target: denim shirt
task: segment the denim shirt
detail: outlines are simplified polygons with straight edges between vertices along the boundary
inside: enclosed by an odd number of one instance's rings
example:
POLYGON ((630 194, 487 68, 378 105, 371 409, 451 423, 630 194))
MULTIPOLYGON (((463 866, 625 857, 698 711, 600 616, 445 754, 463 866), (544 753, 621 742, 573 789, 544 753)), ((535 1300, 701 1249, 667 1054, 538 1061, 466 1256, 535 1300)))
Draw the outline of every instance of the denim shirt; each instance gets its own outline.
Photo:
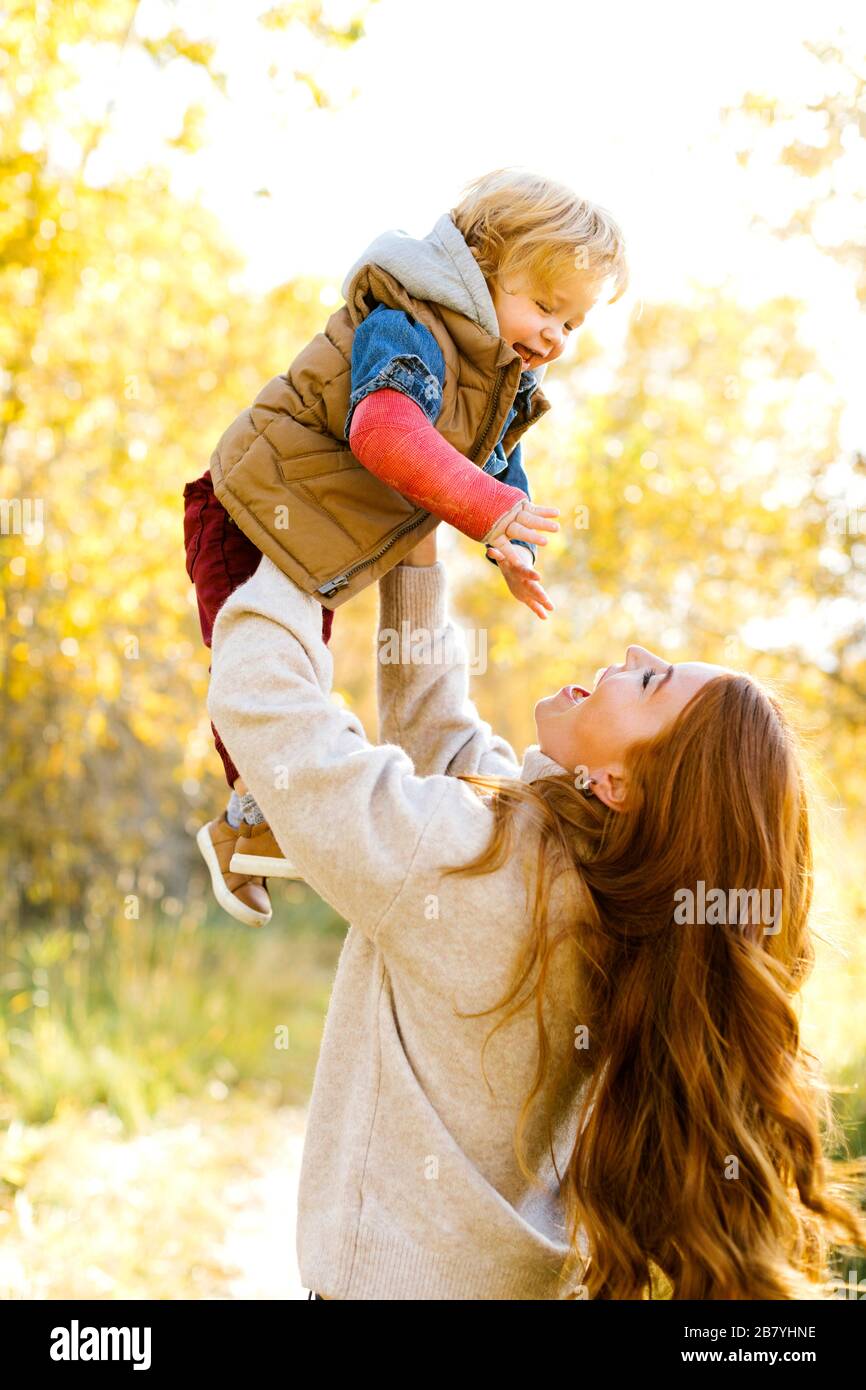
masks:
MULTIPOLYGON (((404 311, 379 304, 357 327, 353 338, 350 400, 343 436, 348 440, 354 408, 369 394, 384 387, 400 391, 421 407, 431 424, 435 425, 441 410, 445 374, 444 357, 431 331, 404 311)), ((516 414, 527 409, 538 382, 534 372, 527 368, 522 372, 518 390, 493 451, 483 465, 483 470, 503 483, 520 489, 530 496, 528 481, 523 466, 520 439, 507 459, 501 443, 516 414)), ((524 545, 535 560, 535 547, 526 541, 516 540, 512 544, 524 545)), ((496 564, 496 560, 485 551, 487 559, 496 564)))

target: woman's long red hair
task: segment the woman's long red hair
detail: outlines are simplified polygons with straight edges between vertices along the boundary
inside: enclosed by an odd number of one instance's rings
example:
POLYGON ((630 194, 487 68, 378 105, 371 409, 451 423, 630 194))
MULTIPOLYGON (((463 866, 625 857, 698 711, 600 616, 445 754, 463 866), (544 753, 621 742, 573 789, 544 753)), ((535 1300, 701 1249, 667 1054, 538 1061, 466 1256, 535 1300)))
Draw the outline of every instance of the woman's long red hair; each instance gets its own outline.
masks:
POLYGON ((831 1181, 823 1145, 840 1137, 817 1059, 803 1048, 793 1001, 815 959, 808 921, 813 887, 810 825, 801 744, 779 698, 745 675, 727 673, 707 682, 666 730, 628 750, 626 766, 633 799, 620 813, 578 792, 570 775, 544 776, 533 783, 471 775, 461 778, 491 796, 495 819, 491 842, 477 859, 448 873, 485 873, 501 865, 514 846, 518 807, 539 832, 532 929, 508 993, 483 1014, 508 1009, 486 1040, 519 1009, 534 1005, 539 1041, 537 1071, 515 1130, 518 1159, 529 1178, 520 1144, 529 1108, 542 1093, 548 1097, 548 1120, 568 1087, 578 1114, 574 1146, 561 1182, 574 1254, 567 1273, 580 1266, 583 1295, 596 1299, 638 1299, 663 1288, 673 1299, 816 1299, 829 1293, 828 1237, 864 1246, 864 1226, 849 1192, 854 1164, 840 1163, 831 1181), (683 888, 697 894, 699 882, 725 890, 780 891, 781 915, 768 931, 768 919, 676 924, 683 888), (569 945, 576 1018, 590 1044, 566 1058, 551 1057, 544 1021, 545 983, 555 954, 569 945), (575 911, 559 922, 550 921, 550 886, 560 872, 573 879, 575 911), (586 1256, 578 1248, 578 1231, 585 1235, 586 1256))

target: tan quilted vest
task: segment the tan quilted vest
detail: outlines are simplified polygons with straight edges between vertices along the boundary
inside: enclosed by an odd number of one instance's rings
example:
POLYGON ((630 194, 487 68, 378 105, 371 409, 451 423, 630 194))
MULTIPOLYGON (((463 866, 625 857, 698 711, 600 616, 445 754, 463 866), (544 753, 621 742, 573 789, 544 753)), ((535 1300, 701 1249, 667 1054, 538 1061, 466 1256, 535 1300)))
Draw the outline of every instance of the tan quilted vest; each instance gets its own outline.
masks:
MULTIPOLYGON (((353 275, 346 302, 293 361, 285 373, 272 379, 221 436, 209 463, 215 494, 237 525, 297 585, 332 610, 387 572, 438 524, 438 518, 415 505, 371 474, 353 455, 343 434, 351 390, 351 359, 354 331, 378 303, 405 311, 430 329, 442 350, 445 366, 443 399, 436 427, 447 441, 481 467, 492 452, 516 396, 523 364, 518 352, 501 338, 491 335, 466 316, 436 303, 413 298, 391 274, 370 262, 353 275)), ((532 396, 528 415, 515 417, 502 444, 508 457, 523 432, 551 407, 539 384, 532 396)))

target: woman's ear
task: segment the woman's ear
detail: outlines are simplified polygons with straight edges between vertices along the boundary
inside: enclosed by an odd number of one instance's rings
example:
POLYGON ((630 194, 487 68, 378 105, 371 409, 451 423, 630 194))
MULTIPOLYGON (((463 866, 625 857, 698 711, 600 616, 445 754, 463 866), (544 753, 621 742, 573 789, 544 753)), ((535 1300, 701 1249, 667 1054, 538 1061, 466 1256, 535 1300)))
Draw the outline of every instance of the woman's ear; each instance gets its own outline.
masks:
POLYGON ((596 797, 613 810, 621 812, 627 809, 628 790, 626 781, 622 773, 609 769, 605 769, 593 774, 593 792, 596 797))

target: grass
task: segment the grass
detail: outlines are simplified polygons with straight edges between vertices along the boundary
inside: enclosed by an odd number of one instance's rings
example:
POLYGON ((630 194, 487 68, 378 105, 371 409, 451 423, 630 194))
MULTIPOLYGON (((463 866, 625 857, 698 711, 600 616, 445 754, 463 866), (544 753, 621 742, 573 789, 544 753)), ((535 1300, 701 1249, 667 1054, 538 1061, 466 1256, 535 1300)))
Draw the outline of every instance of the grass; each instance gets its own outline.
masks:
POLYGON ((60 928, 25 929, 7 941, 0 974, 0 1125, 17 1118, 29 1124, 47 1123, 62 1109, 105 1105, 131 1133, 175 1095, 220 1097, 228 1089, 253 1089, 277 1104, 303 1104, 309 1096, 330 990, 346 927, 304 884, 286 883, 275 888, 274 916, 266 927, 253 929, 236 922, 218 909, 185 912, 173 920, 151 908, 138 919, 119 918, 91 931, 60 928))

